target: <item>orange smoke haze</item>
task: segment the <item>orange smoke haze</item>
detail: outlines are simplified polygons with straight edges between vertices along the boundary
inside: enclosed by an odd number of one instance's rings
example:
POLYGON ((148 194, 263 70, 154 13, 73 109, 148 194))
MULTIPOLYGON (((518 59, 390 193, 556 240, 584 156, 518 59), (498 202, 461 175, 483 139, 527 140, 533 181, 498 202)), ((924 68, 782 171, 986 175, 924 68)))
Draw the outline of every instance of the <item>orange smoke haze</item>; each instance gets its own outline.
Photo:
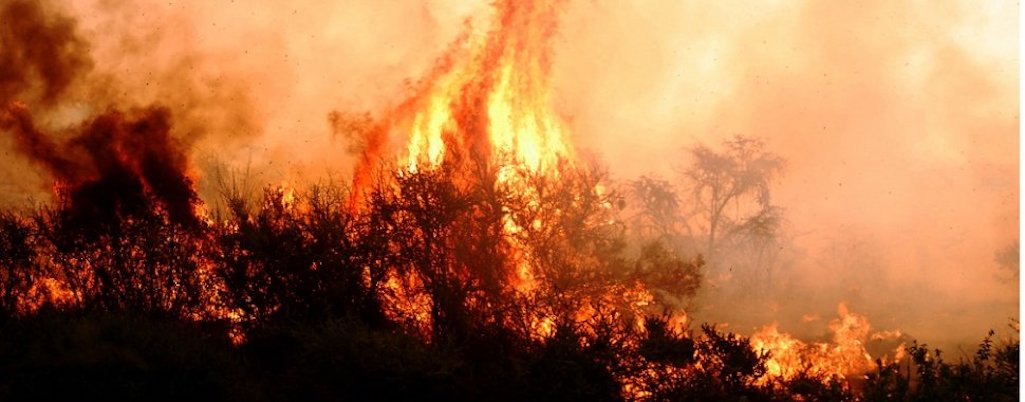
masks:
POLYGON ((844 4, 825 2, 775 2, 756 5, 739 2, 670 2, 657 6, 600 1, 575 3, 563 25, 563 40, 556 68, 564 113, 572 117, 577 144, 595 150, 623 179, 651 172, 674 178, 674 168, 686 165, 684 148, 698 141, 713 145, 736 134, 765 138, 770 148, 789 161, 774 198, 784 209, 802 256, 791 270, 796 291, 782 298, 820 301, 804 304, 826 316, 836 300, 849 299, 854 310, 867 313, 877 327, 902 328, 918 336, 965 337, 1018 316, 1018 278, 1001 271, 994 259, 998 250, 1018 241, 1019 201, 1018 5, 1010 2, 863 2, 844 4))
MULTIPOLYGON (((1018 280, 994 261, 998 251, 1019 240, 1018 5, 1010 2, 894 2, 878 0, 854 3, 800 1, 759 3, 741 2, 570 0, 563 11, 552 44, 552 101, 578 153, 593 155, 608 166, 614 179, 633 179, 644 173, 675 180, 687 160, 686 148, 701 142, 713 147, 735 134, 764 138, 769 149, 787 159, 787 169, 775 190, 775 202, 783 207, 798 251, 783 277, 784 292, 775 306, 728 306, 754 316, 748 324, 797 321, 809 314, 830 317, 840 301, 871 319, 875 328, 896 328, 936 343, 972 340, 1018 316, 1018 280)), ((355 164, 342 139, 334 137, 327 117, 332 111, 382 113, 397 107, 460 34, 485 27, 491 8, 473 1, 384 2, 374 1, 228 1, 212 2, 76 0, 43 7, 71 18, 88 58, 54 103, 46 89, 5 85, 0 73, 0 95, 14 94, 32 110, 43 129, 74 125, 107 108, 162 104, 176 121, 170 133, 188 147, 203 197, 211 198, 209 165, 253 166, 260 179, 273 183, 311 181, 333 171, 346 178, 355 164)), ((0 135, 0 201, 11 206, 46 196, 46 174, 15 154, 11 135, 0 135)), ((745 322, 710 305, 697 319, 729 319, 743 331, 745 322)))

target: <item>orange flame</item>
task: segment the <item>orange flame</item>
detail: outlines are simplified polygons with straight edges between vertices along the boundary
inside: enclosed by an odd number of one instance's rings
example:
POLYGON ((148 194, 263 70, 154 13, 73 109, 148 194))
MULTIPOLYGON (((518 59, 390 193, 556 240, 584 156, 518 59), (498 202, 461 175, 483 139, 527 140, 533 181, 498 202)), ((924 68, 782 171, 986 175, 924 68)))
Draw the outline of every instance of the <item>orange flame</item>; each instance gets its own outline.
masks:
MULTIPOLYGON (((439 167, 443 164, 461 165, 470 160, 483 161, 498 168, 497 182, 518 188, 524 171, 554 176, 560 163, 571 163, 574 155, 564 123, 553 110, 550 80, 551 42, 563 0, 516 1, 506 0, 495 3, 491 10, 489 29, 485 31, 474 30, 468 22, 467 30, 438 61, 434 68, 416 88, 416 92, 386 116, 385 130, 375 130, 367 135, 388 135, 405 139, 397 160, 398 166, 411 172, 439 167)), ((523 248, 514 246, 519 252, 515 281, 518 291, 529 292, 537 287, 523 248)), ((381 156, 363 155, 354 180, 354 197, 359 197, 361 178, 381 156)), ((508 215, 503 226, 507 234, 514 234, 522 230, 508 215)), ((546 317, 538 317, 537 326, 544 332, 546 317)), ((383 147, 368 147, 366 152, 381 153, 383 147)))
POLYGON ((534 171, 552 171, 559 161, 572 159, 573 153, 563 122, 553 113, 550 80, 550 43, 562 1, 544 1, 526 2, 502 1, 494 6, 490 30, 483 34, 468 33, 456 45, 440 62, 417 94, 406 101, 392 116, 393 128, 409 136, 399 163, 411 171, 440 165, 444 161, 472 156, 524 166, 534 171))
POLYGON ((870 324, 866 317, 849 311, 842 302, 838 307, 838 317, 830 322, 829 327, 833 335, 832 342, 805 343, 786 333, 781 333, 775 324, 764 327, 751 336, 751 344, 758 352, 769 352, 770 356, 766 364, 767 376, 763 378, 766 382, 773 379, 789 380, 802 373, 842 379, 867 372, 875 366, 864 344, 870 339, 870 324))

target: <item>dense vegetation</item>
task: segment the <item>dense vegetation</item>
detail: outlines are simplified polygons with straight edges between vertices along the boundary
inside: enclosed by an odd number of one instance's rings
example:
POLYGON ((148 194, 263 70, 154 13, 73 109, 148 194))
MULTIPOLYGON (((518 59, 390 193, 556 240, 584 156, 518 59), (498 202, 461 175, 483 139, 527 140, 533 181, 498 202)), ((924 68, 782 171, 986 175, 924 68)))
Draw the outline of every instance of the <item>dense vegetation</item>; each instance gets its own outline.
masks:
MULTIPOLYGON (((565 167, 549 176, 510 172, 483 165, 381 175, 369 190, 354 194, 337 185, 314 186, 301 193, 270 187, 254 198, 241 186, 226 186, 220 205, 199 219, 171 219, 159 202, 142 200, 81 209, 81 203, 59 202, 53 207, 0 214, 0 399, 265 400, 838 400, 1015 400, 1018 394, 1018 343, 995 345, 988 337, 972 360, 951 364, 923 346, 911 346, 908 359, 885 364, 856 384, 809 374, 785 381, 766 377, 766 355, 753 350, 746 338, 706 325, 687 330, 672 323, 684 301, 701 286, 704 260, 685 258, 661 236, 633 236, 619 215, 626 201, 611 190, 597 190, 604 176, 594 169, 565 167), (524 262, 534 269, 528 278, 519 271, 524 262)), ((707 243, 724 242, 722 235, 711 235, 707 243)))

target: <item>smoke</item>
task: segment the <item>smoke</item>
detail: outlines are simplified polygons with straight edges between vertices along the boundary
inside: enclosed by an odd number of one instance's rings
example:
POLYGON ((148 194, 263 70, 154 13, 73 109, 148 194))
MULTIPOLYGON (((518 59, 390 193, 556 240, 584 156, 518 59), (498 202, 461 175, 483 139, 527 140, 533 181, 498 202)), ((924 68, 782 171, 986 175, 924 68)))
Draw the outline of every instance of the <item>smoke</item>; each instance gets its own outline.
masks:
POLYGON ((27 98, 50 105, 58 101, 76 77, 86 73, 92 66, 87 46, 76 34, 74 20, 62 17, 49 17, 39 2, 14 0, 6 3, 0 11, 0 20, 5 22, 0 31, 0 45, 3 50, 0 54, 0 65, 5 66, 0 71, 0 92, 5 100, 15 94, 25 94, 27 98))
POLYGON ((783 207, 800 254, 787 273, 789 289, 767 308, 730 306, 731 310, 758 310, 750 321, 797 318, 801 310, 828 318, 830 307, 847 299, 852 310, 866 313, 878 327, 901 329, 926 339, 969 339, 1018 315, 1018 281, 1007 283, 995 259, 997 252, 1018 241, 1018 28, 1016 4, 935 3, 878 1, 838 4, 807 1, 752 4, 741 2, 575 2, 565 22, 555 68, 563 112, 573 120, 577 142, 601 155, 622 179, 653 172, 672 179, 688 163, 685 148, 701 142, 711 147, 736 134, 764 138, 770 149, 788 160, 788 170, 775 186, 774 200, 783 207))
MULTIPOLYGON (((218 63, 219 58, 192 46, 179 30, 137 29, 135 15, 145 15, 145 9, 132 2, 60 3, 13 0, 0 5, 0 15, 5 23, 0 29, 0 98, 3 109, 4 130, 0 140, 6 163, 0 164, 0 187, 5 190, 0 200, 5 205, 18 205, 51 197, 54 181, 74 198, 91 191, 97 196, 114 197, 118 195, 84 188, 102 186, 107 180, 132 182, 143 193, 157 197, 174 216, 186 220, 195 197, 188 176, 202 176, 188 163, 188 155, 198 147, 236 148, 262 130, 258 112, 245 90, 246 83, 218 63), (102 8, 102 14, 83 14, 75 6, 102 8)), ((114 210, 136 202, 127 198, 104 204, 114 210)), ((84 197, 71 203, 80 208, 88 203, 84 197)), ((168 24, 177 21, 174 15, 165 15, 168 24)))
POLYGON ((74 131, 66 143, 58 144, 47 134, 38 130, 26 108, 14 103, 0 119, 0 128, 13 132, 16 139, 15 149, 49 172, 66 195, 62 196, 64 213, 74 227, 91 228, 115 221, 119 217, 144 214, 154 209, 154 204, 166 211, 170 220, 182 224, 194 224, 198 221, 193 209, 199 198, 192 187, 192 182, 186 174, 187 162, 184 152, 176 141, 169 136, 170 116, 166 109, 154 108, 129 112, 111 111, 93 118, 74 131))
MULTIPOLYGON (((700 142, 713 147, 736 133, 765 139, 769 149, 789 161, 773 198, 783 207, 797 249, 775 306, 729 306, 767 321, 817 315, 828 318, 841 300, 882 328, 900 328, 922 338, 974 339, 1018 313, 1018 282, 1005 283, 995 256, 1018 241, 1018 28, 1016 4, 959 1, 945 3, 868 1, 850 5, 809 1, 756 3, 740 2, 574 0, 567 3, 551 48, 556 109, 569 125, 573 145, 600 157, 621 180, 652 172, 673 180, 688 162, 685 148, 700 142)), ((57 164, 39 160, 66 161, 92 180, 102 173, 90 152, 76 141, 111 110, 122 110, 111 125, 123 131, 154 116, 148 106, 157 105, 167 125, 167 145, 194 160, 179 165, 209 199, 204 158, 231 164, 251 164, 270 181, 299 181, 339 170, 345 178, 356 163, 328 117, 332 111, 369 113, 371 120, 399 106, 468 25, 490 18, 488 5, 452 0, 413 3, 365 1, 189 2, 78 0, 65 4, 13 0, 4 3, 0 31, 0 102, 20 101, 30 113, 39 136, 10 135, 11 128, 0 130, 0 190, 10 198, 38 197, 60 173, 57 164), (18 156, 42 151, 58 154, 47 158, 18 156)))

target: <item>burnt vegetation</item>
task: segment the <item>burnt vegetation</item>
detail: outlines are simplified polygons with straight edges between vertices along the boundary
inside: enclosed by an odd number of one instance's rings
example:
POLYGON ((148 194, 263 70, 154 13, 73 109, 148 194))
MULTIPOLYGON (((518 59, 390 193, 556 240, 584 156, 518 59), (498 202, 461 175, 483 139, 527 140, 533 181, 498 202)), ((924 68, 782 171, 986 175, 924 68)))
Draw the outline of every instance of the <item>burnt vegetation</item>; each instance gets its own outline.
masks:
MULTIPOLYGON (((180 220, 161 194, 145 189, 128 210, 122 202, 90 204, 92 208, 110 207, 99 214, 80 209, 72 188, 52 207, 0 215, 0 394, 5 400, 79 397, 124 399, 361 400, 1009 400, 1017 399, 1018 343, 997 345, 988 337, 974 357, 952 364, 939 359, 939 352, 912 345, 908 359, 885 364, 854 387, 840 379, 802 376, 787 381, 766 378, 766 354, 755 351, 744 337, 707 325, 691 331, 671 323, 681 300, 689 300, 701 285, 704 260, 683 258, 663 233, 647 237, 634 234, 620 217, 627 202, 614 191, 594 191, 606 176, 598 169, 563 167, 556 178, 519 172, 516 192, 496 179, 499 170, 483 163, 469 170, 445 165, 431 171, 383 173, 365 193, 364 207, 350 208, 352 193, 340 184, 315 185, 302 192, 270 187, 255 195, 238 188, 225 188, 220 209, 180 220), (628 295, 640 286, 650 290, 655 300, 638 306, 628 295), (517 269, 523 260, 537 268, 528 285, 517 269), (540 316, 551 318, 545 331, 537 330, 540 316)), ((659 203, 649 214, 667 214, 659 203)))

